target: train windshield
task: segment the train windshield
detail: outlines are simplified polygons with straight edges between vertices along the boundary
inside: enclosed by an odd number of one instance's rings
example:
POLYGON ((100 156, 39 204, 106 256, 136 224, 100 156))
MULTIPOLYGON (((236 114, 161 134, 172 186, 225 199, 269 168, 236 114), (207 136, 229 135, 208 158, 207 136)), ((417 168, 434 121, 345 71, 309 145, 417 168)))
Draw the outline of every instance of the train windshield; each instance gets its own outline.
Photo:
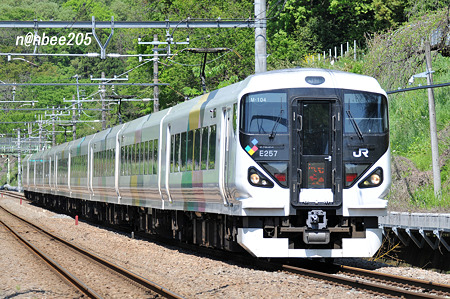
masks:
POLYGON ((241 131, 251 134, 267 134, 274 135, 278 133, 284 134, 288 133, 287 122, 287 94, 283 92, 270 92, 265 93, 254 93, 245 96, 242 102, 243 112, 241 115, 241 131))
POLYGON ((358 92, 354 91, 350 92, 346 91, 344 94, 344 129, 345 133, 357 133, 358 135, 369 134, 378 134, 388 132, 387 101, 383 95, 364 92, 358 92))

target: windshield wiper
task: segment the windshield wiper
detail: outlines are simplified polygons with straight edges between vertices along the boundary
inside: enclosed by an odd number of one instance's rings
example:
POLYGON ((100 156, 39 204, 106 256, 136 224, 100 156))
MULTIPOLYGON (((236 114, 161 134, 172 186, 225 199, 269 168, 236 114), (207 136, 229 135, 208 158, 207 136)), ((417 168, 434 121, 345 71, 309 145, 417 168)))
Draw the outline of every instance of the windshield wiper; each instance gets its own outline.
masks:
POLYGON ((275 123, 269 136, 270 139, 273 139, 275 137, 276 133, 275 131, 277 127, 281 120, 284 110, 282 109, 281 108, 280 113, 276 121, 275 122, 275 123))
POLYGON ((363 135, 358 125, 352 115, 350 110, 347 110, 346 112, 351 122, 353 127, 357 134, 360 140, 363 140, 363 135))

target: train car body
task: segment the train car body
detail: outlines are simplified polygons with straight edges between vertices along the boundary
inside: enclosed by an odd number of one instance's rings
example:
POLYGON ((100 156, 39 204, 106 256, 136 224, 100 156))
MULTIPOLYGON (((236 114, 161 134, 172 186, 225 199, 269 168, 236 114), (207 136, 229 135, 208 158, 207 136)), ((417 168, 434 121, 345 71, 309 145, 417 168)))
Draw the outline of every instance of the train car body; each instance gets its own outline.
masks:
POLYGON ((369 257, 378 250, 382 239, 377 217, 386 214, 387 202, 384 198, 391 184, 387 96, 374 78, 337 71, 314 69, 291 69, 253 75, 243 81, 198 97, 170 108, 27 157, 24 161, 26 178, 24 187, 27 197, 44 205, 54 206, 71 213, 81 212, 84 216, 114 224, 127 222, 137 229, 197 244, 231 250, 243 248, 257 257, 369 257))

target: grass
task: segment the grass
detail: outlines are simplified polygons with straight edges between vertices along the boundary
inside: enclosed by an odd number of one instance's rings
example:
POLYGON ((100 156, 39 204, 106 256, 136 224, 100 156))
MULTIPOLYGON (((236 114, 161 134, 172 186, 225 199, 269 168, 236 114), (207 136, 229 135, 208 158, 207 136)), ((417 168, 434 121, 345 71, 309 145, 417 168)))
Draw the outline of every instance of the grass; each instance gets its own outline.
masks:
POLYGON ((412 199, 411 204, 416 207, 423 209, 447 209, 450 205, 450 190, 449 186, 442 188, 442 192, 441 197, 435 197, 434 190, 433 186, 429 185, 422 188, 418 188, 414 194, 414 198, 412 199))

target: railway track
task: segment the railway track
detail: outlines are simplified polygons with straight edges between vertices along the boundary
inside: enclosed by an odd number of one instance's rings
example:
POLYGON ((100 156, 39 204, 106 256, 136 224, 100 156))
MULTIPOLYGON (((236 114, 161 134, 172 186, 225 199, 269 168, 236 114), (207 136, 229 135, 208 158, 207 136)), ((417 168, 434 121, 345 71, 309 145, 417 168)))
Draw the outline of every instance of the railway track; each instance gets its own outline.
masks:
POLYGON ((0 191, 0 197, 7 196, 18 199, 20 200, 20 199, 28 201, 23 193, 12 191, 11 191, 4 190, 0 191))
MULTIPOLYGON (((261 260, 249 260, 247 255, 244 257, 230 258, 240 263, 247 264, 257 267, 274 270, 280 270, 310 278, 321 280, 339 285, 367 291, 371 293, 391 296, 395 297, 416 298, 435 298, 450 297, 450 285, 444 285, 422 280, 387 274, 369 270, 340 265, 319 263, 314 263, 306 268, 281 263, 265 262, 261 260), (322 266, 317 266, 317 264, 322 264, 322 266)), ((198 252, 203 252, 221 259, 230 259, 229 254, 218 251, 196 246, 194 247, 187 244, 179 244, 175 246, 179 246, 198 252)), ((13 192, 15 198, 19 198, 16 192, 13 192)), ((145 239, 145 234, 141 236, 145 239)))
POLYGON ((40 257, 56 271, 78 289, 81 293, 90 298, 116 297, 117 298, 128 296, 143 298, 155 298, 161 296, 165 298, 182 298, 182 297, 159 285, 110 262, 93 253, 87 251, 61 238, 8 211, 2 207, 0 207, 1 224, 3 225, 36 254, 40 257), (45 250, 37 248, 36 243, 45 244, 45 250), (7 224, 4 219, 8 219, 7 224), (17 227, 20 229, 13 229, 17 227))
POLYGON ((321 271, 309 269, 288 265, 280 265, 281 270, 307 277, 319 279, 341 285, 368 291, 372 293, 397 297, 412 298, 441 298, 450 296, 450 285, 444 285, 422 280, 387 274, 369 270, 339 265, 331 265, 327 271, 321 271))
MULTIPOLYGON (((345 287, 349 287, 378 295, 407 298, 450 298, 450 285, 446 285, 423 280, 388 274, 365 269, 341 265, 311 261, 299 261, 303 266, 290 265, 279 261, 268 261, 250 258, 246 255, 231 255, 228 253, 201 247, 202 248, 195 247, 188 244, 179 244, 175 246, 181 246, 186 249, 201 253, 221 259, 251 266, 252 267, 274 271, 283 271, 309 278, 315 279, 345 287)), ((175 245, 171 242, 168 243, 175 245)))

